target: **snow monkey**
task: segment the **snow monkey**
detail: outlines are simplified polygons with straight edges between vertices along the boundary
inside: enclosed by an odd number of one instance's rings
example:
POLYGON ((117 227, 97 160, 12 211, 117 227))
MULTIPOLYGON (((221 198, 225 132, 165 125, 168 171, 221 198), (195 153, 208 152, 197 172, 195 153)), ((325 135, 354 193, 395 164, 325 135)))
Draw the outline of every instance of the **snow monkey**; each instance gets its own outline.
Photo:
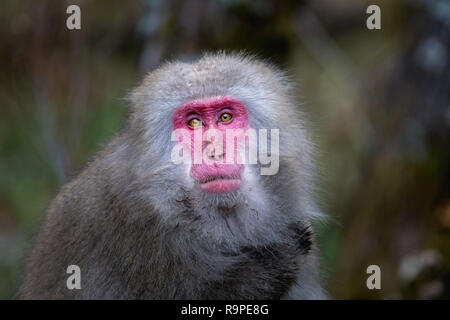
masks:
POLYGON ((193 63, 169 62, 147 75, 143 81, 129 96, 130 113, 122 130, 102 149, 76 178, 62 188, 49 207, 29 257, 26 271, 18 296, 23 299, 320 299, 327 297, 321 285, 316 242, 311 223, 312 218, 320 216, 314 200, 314 163, 312 159, 312 147, 301 111, 293 96, 291 84, 283 74, 271 65, 244 54, 206 54, 193 63), (257 137, 257 161, 243 161, 242 145, 249 155, 251 136, 257 137), (79 286, 70 288, 68 266, 79 267, 79 286), (237 131, 230 144, 227 135, 237 131), (193 161, 199 149, 200 161, 193 161))

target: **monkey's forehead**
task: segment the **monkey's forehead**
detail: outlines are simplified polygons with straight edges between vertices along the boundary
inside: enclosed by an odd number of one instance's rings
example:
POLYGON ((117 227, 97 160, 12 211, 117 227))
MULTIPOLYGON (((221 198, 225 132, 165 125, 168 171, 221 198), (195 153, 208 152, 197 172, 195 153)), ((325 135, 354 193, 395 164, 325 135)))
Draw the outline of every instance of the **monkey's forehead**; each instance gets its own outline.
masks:
MULTIPOLYGON (((192 94, 207 89, 225 90, 237 86, 244 86, 258 88, 264 88, 269 91, 280 89, 288 83, 280 71, 266 63, 249 56, 234 54, 216 54, 214 55, 206 55, 193 63, 175 62, 168 63, 149 76, 148 82, 156 86, 170 88, 174 90, 183 90, 192 94)), ((214 92, 214 94, 220 94, 223 92, 214 92)))
POLYGON ((192 63, 178 62, 168 62, 148 75, 140 86, 131 95, 132 108, 142 111, 139 115, 159 115, 159 119, 171 118, 178 107, 190 101, 215 97, 231 97, 241 102, 249 110, 250 121, 256 125, 265 123, 275 125, 284 117, 288 122, 295 118, 295 106, 291 98, 289 85, 283 74, 273 67, 250 56, 231 54, 209 54, 192 63))

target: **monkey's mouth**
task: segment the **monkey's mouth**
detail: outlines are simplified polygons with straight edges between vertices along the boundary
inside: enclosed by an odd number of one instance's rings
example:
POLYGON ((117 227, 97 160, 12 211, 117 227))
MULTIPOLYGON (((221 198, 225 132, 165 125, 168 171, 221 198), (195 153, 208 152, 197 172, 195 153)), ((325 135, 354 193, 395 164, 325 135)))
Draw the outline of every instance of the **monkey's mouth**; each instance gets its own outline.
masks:
POLYGON ((241 183, 241 179, 235 177, 229 176, 219 176, 211 177, 211 176, 206 178, 199 181, 199 184, 201 189, 208 192, 219 193, 231 192, 236 190, 240 188, 241 183))

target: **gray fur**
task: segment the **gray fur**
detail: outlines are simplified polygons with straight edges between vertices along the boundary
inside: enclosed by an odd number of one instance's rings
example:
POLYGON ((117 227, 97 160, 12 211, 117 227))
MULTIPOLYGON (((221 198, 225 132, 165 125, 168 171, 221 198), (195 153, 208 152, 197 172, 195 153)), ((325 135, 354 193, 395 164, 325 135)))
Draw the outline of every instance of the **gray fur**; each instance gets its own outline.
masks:
POLYGON ((205 56, 193 63, 169 62, 148 75, 143 82, 130 96, 130 116, 124 129, 101 151, 78 177, 63 187, 49 207, 29 259, 28 268, 18 296, 24 299, 62 298, 138 299, 232 299, 325 298, 319 279, 314 237, 311 228, 311 218, 318 216, 313 197, 314 166, 311 157, 312 148, 299 109, 292 96, 290 84, 281 73, 269 65, 247 56, 218 53, 205 56), (172 164, 170 160, 172 116, 178 106, 195 99, 228 95, 243 102, 248 111, 252 128, 280 128, 280 172, 273 176, 259 176, 258 165, 246 165, 242 190, 216 196, 194 190, 185 166, 172 164), (68 290, 66 286, 66 267, 72 264, 79 265, 82 275, 81 290, 68 290))

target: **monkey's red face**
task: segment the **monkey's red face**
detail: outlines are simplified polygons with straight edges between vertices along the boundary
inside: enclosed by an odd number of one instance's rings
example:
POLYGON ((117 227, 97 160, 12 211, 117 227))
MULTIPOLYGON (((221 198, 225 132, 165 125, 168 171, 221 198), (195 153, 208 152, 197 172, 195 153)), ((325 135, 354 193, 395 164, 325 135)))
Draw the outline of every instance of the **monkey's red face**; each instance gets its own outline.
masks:
POLYGON ((232 141, 234 152, 226 152, 227 143, 225 140, 228 132, 240 129, 243 131, 249 128, 249 124, 247 111, 245 107, 241 102, 229 97, 216 98, 197 100, 191 101, 181 106, 174 115, 173 120, 174 129, 186 129, 190 136, 191 141, 190 146, 192 159, 194 159, 194 148, 196 144, 201 146, 202 155, 205 153, 209 161, 199 163, 192 161, 190 172, 191 176, 198 187, 207 192, 220 193, 230 192, 239 189, 241 185, 241 179, 244 168, 244 166, 237 161, 238 154, 237 145, 232 141), (210 136, 206 137, 208 132, 214 131, 218 133, 212 140, 210 136), (217 144, 217 136, 221 136, 222 141, 217 144), (214 141, 214 148, 210 147, 214 141))

